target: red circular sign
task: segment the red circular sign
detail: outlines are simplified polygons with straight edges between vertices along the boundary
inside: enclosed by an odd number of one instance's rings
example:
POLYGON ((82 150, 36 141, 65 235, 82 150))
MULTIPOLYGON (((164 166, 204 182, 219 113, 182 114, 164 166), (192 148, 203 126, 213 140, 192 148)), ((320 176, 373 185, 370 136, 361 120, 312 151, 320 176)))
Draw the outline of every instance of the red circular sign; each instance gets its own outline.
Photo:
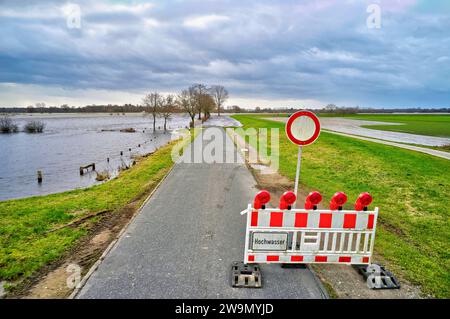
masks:
POLYGON ((287 136, 292 143, 299 145, 308 145, 314 142, 318 137, 320 133, 320 123, 317 117, 314 113, 307 111, 299 111, 290 116, 287 122, 285 127, 287 136))

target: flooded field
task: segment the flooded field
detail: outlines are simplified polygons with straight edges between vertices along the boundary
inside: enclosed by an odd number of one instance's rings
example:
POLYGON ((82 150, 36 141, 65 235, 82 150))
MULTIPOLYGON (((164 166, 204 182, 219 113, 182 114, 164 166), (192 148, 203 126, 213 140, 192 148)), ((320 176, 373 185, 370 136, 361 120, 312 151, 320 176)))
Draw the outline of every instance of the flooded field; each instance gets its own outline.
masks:
MULTIPOLYGON (((364 127, 380 125, 391 126, 401 126, 405 124, 401 123, 385 122, 353 119, 337 117, 320 117, 320 122, 323 129, 347 134, 363 136, 387 141, 405 143, 429 146, 441 146, 450 144, 450 138, 444 137, 422 135, 399 132, 394 132, 369 128, 364 127)), ((288 118, 274 117, 269 119, 282 122, 286 122, 288 118)))
POLYGON ((11 117, 20 128, 30 119, 42 121, 46 124, 45 132, 40 134, 28 134, 23 132, 11 134, 0 134, 0 200, 32 196, 60 192, 89 186, 96 183, 96 173, 90 171, 81 176, 79 171, 80 167, 91 163, 95 163, 97 171, 109 171, 113 176, 121 165, 129 165, 132 156, 146 154, 167 143, 172 137, 171 131, 188 126, 189 120, 188 116, 176 115, 168 124, 169 132, 163 133, 163 119, 157 119, 157 130, 154 134, 152 127, 152 118, 141 114, 112 115, 106 114, 54 114, 48 115, 36 114, 30 115, 26 114, 11 117), (37 181, 37 170, 43 171, 43 181, 40 185, 37 181), (135 133, 128 133, 119 131, 133 127, 135 133))

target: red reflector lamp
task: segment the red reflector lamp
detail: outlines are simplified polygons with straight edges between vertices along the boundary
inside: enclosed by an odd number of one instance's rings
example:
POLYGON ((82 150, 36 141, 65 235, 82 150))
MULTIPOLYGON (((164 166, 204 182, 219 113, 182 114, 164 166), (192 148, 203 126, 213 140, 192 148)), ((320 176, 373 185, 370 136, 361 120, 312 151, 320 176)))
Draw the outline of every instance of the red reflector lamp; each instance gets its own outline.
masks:
POLYGON ((367 208, 372 202, 372 197, 369 193, 365 192, 363 193, 361 193, 358 197, 355 204, 355 210, 359 211, 366 210, 367 210, 367 208))
POLYGON ((253 207, 256 209, 264 209, 266 204, 270 201, 270 194, 269 192, 265 190, 261 190, 261 191, 257 193, 254 200, 253 207))
POLYGON ((341 192, 336 192, 333 196, 330 203, 330 209, 333 210, 341 210, 343 205, 347 202, 347 196, 345 193, 341 192))
POLYGON ((322 198, 322 196, 319 192, 315 191, 311 192, 310 192, 306 198, 304 208, 307 209, 317 209, 317 205, 321 202, 322 198))
POLYGON ((296 201, 296 195, 291 191, 287 191, 281 196, 279 206, 280 209, 291 209, 291 205, 296 201))

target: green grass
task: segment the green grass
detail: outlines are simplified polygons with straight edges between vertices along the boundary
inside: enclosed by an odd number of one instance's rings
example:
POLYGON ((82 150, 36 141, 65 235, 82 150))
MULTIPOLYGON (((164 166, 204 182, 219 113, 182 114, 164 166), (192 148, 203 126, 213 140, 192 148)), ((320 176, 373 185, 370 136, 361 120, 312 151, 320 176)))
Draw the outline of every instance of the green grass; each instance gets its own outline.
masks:
POLYGON ((136 199, 141 202, 145 199, 144 195, 154 188, 165 175, 173 164, 171 157, 173 143, 161 148, 152 155, 144 159, 131 169, 121 173, 119 177, 100 185, 89 188, 45 196, 14 200, 0 202, 0 280, 14 280, 26 278, 43 266, 58 259, 88 231, 85 227, 69 227, 49 233, 48 231, 94 212, 109 210, 113 213, 117 210, 136 199))
MULTIPOLYGON (((327 202, 336 191, 344 191, 349 197, 349 202, 354 202, 359 193, 367 191, 374 196, 374 204, 380 208, 379 226, 375 246, 375 251, 387 260, 391 269, 415 284, 419 284, 424 292, 442 298, 450 298, 450 270, 449 266, 450 228, 449 210, 450 204, 448 193, 450 186, 450 161, 420 153, 380 144, 322 132, 316 143, 303 148, 301 180, 302 188, 308 190, 319 190, 327 202)), ((295 176, 297 153, 297 147, 285 138, 283 123, 265 120, 251 115, 237 115, 233 117, 241 122, 245 128, 253 127, 280 128, 280 173, 294 180, 295 176)))

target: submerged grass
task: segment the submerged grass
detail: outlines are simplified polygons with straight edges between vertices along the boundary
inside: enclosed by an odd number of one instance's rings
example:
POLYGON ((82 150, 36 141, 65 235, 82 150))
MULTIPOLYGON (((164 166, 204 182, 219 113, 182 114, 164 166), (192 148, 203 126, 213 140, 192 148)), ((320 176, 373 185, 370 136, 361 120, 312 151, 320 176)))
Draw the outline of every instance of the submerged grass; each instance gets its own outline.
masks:
POLYGON ((402 125, 365 125, 361 127, 380 130, 406 133, 442 137, 450 137, 450 114, 353 114, 343 115, 319 114, 319 116, 323 117, 338 116, 353 119, 384 122, 399 123, 402 125))
MULTIPOLYGON (((401 274, 410 281, 421 286, 423 292, 441 298, 450 298, 450 217, 449 210, 450 202, 448 194, 450 187, 450 161, 421 153, 329 133, 322 132, 316 143, 303 148, 301 187, 310 190, 318 190, 323 194, 325 203, 337 191, 345 191, 349 197, 349 202, 354 202, 359 193, 367 191, 374 196, 374 205, 381 207, 375 247, 376 252, 387 260, 391 269, 401 274)), ((298 148, 285 137, 283 123, 266 120, 249 115, 237 115, 233 117, 241 122, 245 128, 280 128, 280 173, 294 180, 295 174, 298 148)))

